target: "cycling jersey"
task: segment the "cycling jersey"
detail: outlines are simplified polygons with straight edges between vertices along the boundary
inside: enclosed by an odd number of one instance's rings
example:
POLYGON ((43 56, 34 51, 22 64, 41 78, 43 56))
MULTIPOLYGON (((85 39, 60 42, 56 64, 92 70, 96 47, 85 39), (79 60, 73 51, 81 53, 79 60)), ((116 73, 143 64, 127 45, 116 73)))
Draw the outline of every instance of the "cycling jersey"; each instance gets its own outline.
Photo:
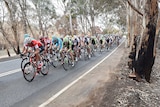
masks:
POLYGON ((97 41, 97 38, 96 37, 92 37, 91 39, 91 43, 94 45, 96 45, 97 41))
POLYGON ((90 41, 90 38, 88 37, 84 37, 84 39, 83 40, 85 44, 89 45, 90 41))
POLYGON ((34 49, 38 49, 39 47, 41 53, 44 49, 44 48, 41 42, 34 39, 33 40, 32 38, 31 43, 25 44, 26 47, 30 47, 34 49))
POLYGON ((72 49, 72 42, 68 36, 67 36, 63 38, 63 46, 69 48, 67 49, 72 49))
POLYGON ((100 44, 104 44, 105 42, 106 41, 104 36, 102 34, 99 39, 100 44))
POLYGON ((57 48, 59 45, 60 51, 63 47, 63 41, 59 38, 57 38, 57 41, 55 45, 56 45, 57 48))
POLYGON ((80 39, 78 37, 74 36, 73 39, 73 44, 74 46, 78 46, 78 45, 80 41, 80 39))

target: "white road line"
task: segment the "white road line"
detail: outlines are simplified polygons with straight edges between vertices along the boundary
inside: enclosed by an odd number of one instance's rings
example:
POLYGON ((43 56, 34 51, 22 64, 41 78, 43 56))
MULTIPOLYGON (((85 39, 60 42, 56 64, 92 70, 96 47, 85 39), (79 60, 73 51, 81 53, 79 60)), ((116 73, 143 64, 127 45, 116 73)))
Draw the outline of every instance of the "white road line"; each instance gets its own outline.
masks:
POLYGON ((16 59, 6 61, 0 62, 0 64, 6 63, 18 60, 21 60, 19 59, 20 58, 16 59))
POLYGON ((125 40, 115 49, 107 56, 94 66, 82 75, 74 81, 65 87, 57 93, 50 98, 46 101, 37 107, 45 107, 46 106, 54 100, 68 89, 76 83, 85 76, 98 66, 100 64, 114 53, 122 44, 125 40))
POLYGON ((0 74, 0 77, 3 77, 11 74, 16 73, 21 71, 21 69, 17 69, 13 70, 6 72, 0 74))

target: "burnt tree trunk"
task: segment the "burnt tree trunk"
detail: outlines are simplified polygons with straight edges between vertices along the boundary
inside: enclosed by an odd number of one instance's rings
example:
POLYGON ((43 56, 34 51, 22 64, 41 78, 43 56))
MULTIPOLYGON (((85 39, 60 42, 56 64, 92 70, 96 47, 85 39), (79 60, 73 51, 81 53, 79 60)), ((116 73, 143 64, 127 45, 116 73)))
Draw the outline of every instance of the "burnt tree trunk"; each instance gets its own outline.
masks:
POLYGON ((155 48, 156 42, 155 43, 156 35, 156 29, 158 17, 158 7, 157 0, 147 0, 147 3, 145 7, 145 13, 147 13, 146 18, 146 27, 143 38, 142 38, 143 40, 141 45, 141 49, 139 50, 137 62, 136 67, 136 71, 140 76, 144 76, 147 82, 150 82, 150 77, 153 65, 154 65, 155 57, 156 53, 155 55, 155 50, 156 46, 155 48))
POLYGON ((139 42, 135 41, 134 41, 135 43, 132 47, 136 48, 132 50, 130 54, 130 59, 132 59, 131 65, 133 65, 129 68, 133 69, 134 68, 137 75, 137 78, 141 78, 144 77, 148 83, 149 81, 150 83, 150 77, 153 65, 154 65, 155 58, 156 54, 155 52, 156 46, 157 46, 155 40, 156 42, 156 29, 158 17, 158 7, 157 0, 147 0, 147 1, 144 8, 145 14, 141 14, 146 16, 144 16, 145 20, 145 27, 143 35, 141 35, 142 42, 139 43, 140 47, 140 49, 136 49, 137 48, 135 45, 135 44, 139 42), (138 56, 137 58, 134 56, 138 56), (136 53, 134 52, 137 51, 136 53))

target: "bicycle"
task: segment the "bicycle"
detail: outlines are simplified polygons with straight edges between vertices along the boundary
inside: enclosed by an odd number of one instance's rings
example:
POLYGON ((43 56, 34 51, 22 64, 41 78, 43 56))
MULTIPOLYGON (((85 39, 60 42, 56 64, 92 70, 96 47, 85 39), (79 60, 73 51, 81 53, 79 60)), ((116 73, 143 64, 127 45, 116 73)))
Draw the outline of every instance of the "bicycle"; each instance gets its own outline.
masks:
POLYGON ((51 55, 50 53, 50 61, 53 67, 54 65, 55 69, 58 65, 61 65, 61 59, 62 59, 59 51, 58 50, 54 50, 53 50, 51 55))
POLYGON ((87 44, 83 44, 85 45, 81 48, 81 52, 85 61, 89 59, 89 55, 88 51, 89 47, 87 44))
POLYGON ((24 65, 24 69, 22 70, 23 74, 24 77, 26 81, 30 82, 33 81, 33 80, 38 72, 39 73, 40 73, 45 76, 46 75, 48 74, 49 70, 49 63, 48 59, 45 59, 43 55, 40 55, 42 59, 41 62, 42 60, 43 64, 42 68, 38 68, 38 66, 35 59, 35 56, 30 56, 29 58, 29 62, 28 62, 24 65))
POLYGON ((94 57, 95 55, 95 48, 96 50, 95 45, 91 44, 90 49, 91 47, 91 56, 94 57))
POLYGON ((102 54, 103 50, 103 44, 100 43, 99 46, 99 53, 102 54))
POLYGON ((62 65, 65 71, 66 71, 71 68, 73 67, 72 64, 72 60, 70 54, 68 52, 64 52, 64 50, 62 53, 64 57, 62 60, 63 60, 63 64, 62 65))

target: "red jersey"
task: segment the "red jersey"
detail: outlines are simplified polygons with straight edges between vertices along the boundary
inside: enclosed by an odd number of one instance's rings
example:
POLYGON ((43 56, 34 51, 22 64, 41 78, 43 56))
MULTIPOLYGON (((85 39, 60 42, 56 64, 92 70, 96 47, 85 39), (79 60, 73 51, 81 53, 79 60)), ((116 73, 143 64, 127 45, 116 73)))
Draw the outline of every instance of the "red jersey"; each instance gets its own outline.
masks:
POLYGON ((46 45, 51 44, 51 40, 47 38, 44 38, 40 41, 45 45, 43 46, 48 46, 46 45))
POLYGON ((42 46, 42 43, 41 42, 36 40, 32 40, 31 43, 27 44, 26 46, 38 48, 42 46))

